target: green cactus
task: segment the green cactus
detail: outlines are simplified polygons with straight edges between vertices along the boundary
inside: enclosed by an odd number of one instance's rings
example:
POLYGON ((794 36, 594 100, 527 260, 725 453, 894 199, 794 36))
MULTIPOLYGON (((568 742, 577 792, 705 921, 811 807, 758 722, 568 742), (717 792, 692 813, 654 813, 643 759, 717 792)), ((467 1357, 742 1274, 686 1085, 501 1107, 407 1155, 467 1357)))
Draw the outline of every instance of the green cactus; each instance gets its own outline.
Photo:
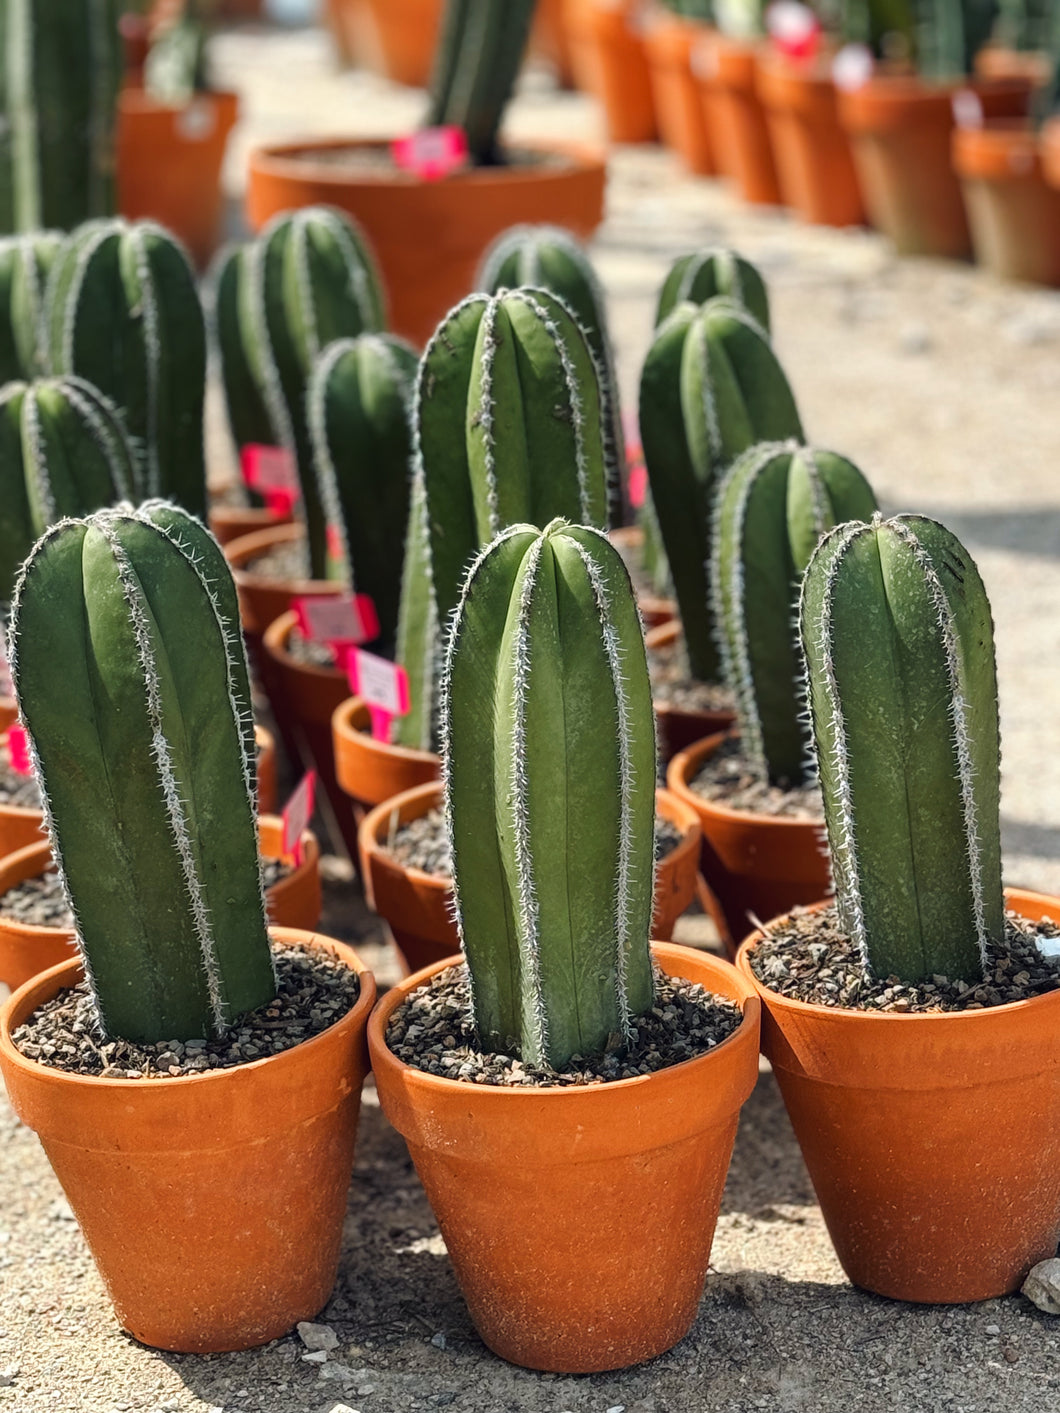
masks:
POLYGON ((656 311, 655 324, 656 330, 680 303, 690 303, 699 305, 715 297, 725 297, 744 307, 768 336, 770 332, 770 313, 767 287, 760 273, 752 263, 731 250, 721 247, 708 247, 682 256, 673 262, 662 285, 656 311))
POLYGON ((972 74, 976 54, 990 38, 998 13, 998 0, 914 0, 916 21, 917 67, 922 76, 937 80, 955 80, 972 74))
POLYGON ((736 694, 742 751, 760 777, 785 788, 801 784, 811 754, 805 718, 803 674, 793 625, 801 576, 822 534, 840 521, 870 518, 877 508, 874 494, 860 471, 849 461, 833 452, 789 442, 758 444, 735 461, 720 486, 715 507, 711 583, 714 617, 719 629, 724 675, 736 694))
POLYGON ((446 623, 458 601, 468 562, 505 527, 522 521, 542 525, 559 515, 579 524, 607 527, 607 486, 617 473, 603 433, 599 376, 586 337, 563 301, 543 289, 524 288, 492 296, 473 294, 452 310, 436 331, 421 360, 414 408, 417 460, 423 468, 431 549, 431 566, 439 623, 446 623))
POLYGON ((44 534, 27 561, 12 604, 11 665, 20 710, 30 735, 50 835, 104 1033, 140 1043, 210 1037, 275 994, 256 840, 254 782, 245 713, 246 668, 240 636, 216 588, 225 564, 202 526, 175 508, 104 510, 84 520, 64 521, 44 534))
POLYGON ((938 974, 971 982, 981 978, 985 945, 1002 940, 1004 925, 999 814, 999 735, 996 672, 990 607, 977 568, 959 541, 939 523, 920 516, 876 517, 870 522, 839 525, 821 542, 806 571, 801 595, 800 627, 840 920, 874 975, 914 983, 938 974))
MULTIPOLYGON (((249 246, 232 243, 221 248, 206 275, 204 305, 210 343, 219 353, 225 406, 230 433, 237 452, 249 445, 270 445, 275 439, 268 408, 255 380, 253 371, 241 338, 239 321, 240 291, 245 281, 249 246)), ((246 491, 250 505, 262 506, 265 499, 249 486, 246 491)))
POLYGON ((735 303, 719 296, 700 306, 680 303, 659 327, 643 368, 640 389, 640 429, 651 491, 677 600, 691 674, 697 681, 717 681, 721 671, 709 591, 713 503, 720 476, 738 454, 761 441, 802 440, 803 434, 792 392, 772 348, 756 321, 735 303))
POLYGON ((79 375, 94 383, 123 410, 127 429, 141 461, 141 480, 146 494, 171 499, 202 519, 207 514, 203 424, 206 374, 206 341, 204 317, 193 270, 181 245, 161 227, 150 221, 128 223, 119 219, 88 223, 72 234, 53 263, 47 291, 45 317, 51 371, 79 375))
POLYGON ((49 272, 62 242, 62 235, 51 230, 0 238, 0 385, 14 380, 35 378, 46 371, 46 356, 43 344, 44 293, 49 272))
POLYGON ((113 0, 5 0, 0 9, 0 52, 3 56, 3 120, 0 141, 0 232, 39 231, 45 228, 68 230, 89 218, 109 215, 114 209, 114 132, 117 100, 123 72, 123 52, 118 30, 119 5, 113 0))
POLYGON ((392 723, 393 744, 431 752, 437 749, 437 691, 441 642, 431 570, 426 494, 422 468, 417 468, 413 475, 404 555, 395 658, 408 676, 410 711, 392 723))
POLYGON ((449 641, 443 697, 444 776, 457 919, 470 974, 476 1027, 483 1050, 517 1054, 530 1065, 559 1069, 575 1055, 597 1054, 629 1034, 631 1018, 649 1009, 654 993, 648 940, 652 910, 655 747, 651 696, 641 629, 628 576, 615 548, 597 531, 555 520, 543 532, 530 525, 511 526, 488 546, 469 569, 449 641))

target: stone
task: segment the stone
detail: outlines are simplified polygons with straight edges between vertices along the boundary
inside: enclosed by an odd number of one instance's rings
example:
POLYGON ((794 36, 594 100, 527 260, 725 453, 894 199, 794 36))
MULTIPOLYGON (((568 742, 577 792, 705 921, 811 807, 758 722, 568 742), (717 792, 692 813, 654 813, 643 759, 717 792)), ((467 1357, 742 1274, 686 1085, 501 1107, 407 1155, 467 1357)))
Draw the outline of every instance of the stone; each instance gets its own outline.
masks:
POLYGON ((1060 1258, 1054 1257, 1039 1263, 1030 1271, 1022 1287, 1022 1292, 1039 1309, 1046 1313, 1060 1316, 1060 1258))
POLYGON ((9 1387, 15 1383, 21 1368, 17 1365, 13 1365, 6 1368, 0 1369, 0 1387, 9 1387))
POLYGON ((1000 1327, 996 1324, 988 1324, 985 1328, 985 1333, 989 1336, 996 1336, 1000 1334, 1000 1327))
POLYGON ((326 1363, 328 1356, 326 1350, 312 1350, 302 1355, 303 1362, 310 1362, 320 1364, 326 1363))
POLYGON ((431 1345, 439 1349, 446 1349, 446 1335, 442 1332, 437 1332, 430 1340, 431 1345))
POLYGON ((331 1351, 338 1347, 339 1341, 338 1337, 334 1330, 328 1325, 304 1321, 300 1321, 297 1326, 297 1332, 305 1348, 310 1351, 331 1351))

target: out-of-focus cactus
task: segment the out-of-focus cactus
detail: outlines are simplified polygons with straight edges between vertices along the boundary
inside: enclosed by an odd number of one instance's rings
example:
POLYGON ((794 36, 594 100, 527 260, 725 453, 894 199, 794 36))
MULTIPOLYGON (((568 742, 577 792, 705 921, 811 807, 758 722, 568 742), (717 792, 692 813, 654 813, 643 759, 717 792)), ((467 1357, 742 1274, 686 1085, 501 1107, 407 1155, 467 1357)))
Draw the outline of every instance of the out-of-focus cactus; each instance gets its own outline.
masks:
POLYGON ((599 375, 586 336, 564 303, 544 289, 523 288, 492 296, 473 294, 448 314, 429 343, 420 364, 414 416, 417 453, 424 477, 431 549, 431 565, 439 622, 445 624, 457 603, 468 564, 503 528, 515 523, 545 524, 556 517, 604 529, 607 523, 607 487, 617 472, 603 429, 599 375))
POLYGON ((811 757, 805 717, 803 676, 795 628, 799 580, 822 534, 841 521, 870 518, 876 510, 876 499, 864 476, 851 462, 833 452, 788 442, 757 445, 736 460, 719 488, 714 517, 715 539, 711 576, 715 618, 720 634, 724 675, 736 694, 742 750, 761 778, 786 787, 800 784, 811 757))
POLYGON ((756 321, 734 302, 720 296, 700 306, 680 303, 659 327, 641 374, 639 425, 653 499, 677 599, 691 674, 700 681, 717 681, 721 671, 709 591, 713 504, 720 475, 739 454, 761 441, 802 440, 802 430, 791 389, 769 342, 756 321))
POLYGON ((764 280, 755 266, 732 250, 720 246, 699 250, 680 257, 673 262, 661 289, 655 318, 656 328, 682 303, 701 304, 720 295, 745 308, 767 334, 771 331, 768 293, 764 280))
POLYGON ((940 974, 970 982, 982 976, 984 947, 1004 934, 999 813, 999 734, 996 673, 990 608, 978 571, 967 551, 946 528, 922 516, 870 522, 841 524, 823 539, 804 576, 799 619, 840 919, 875 976, 915 982, 940 974))
POLYGON ((44 296, 49 271, 64 238, 52 230, 0 238, 0 385, 14 380, 35 378, 46 371, 46 354, 43 344, 44 326, 43 322, 44 296))
POLYGON ((275 994, 257 849, 252 762, 245 713, 246 668, 240 636, 216 584, 224 561, 217 552, 203 559, 204 529, 180 511, 149 506, 140 511, 110 510, 55 526, 39 541, 26 563, 12 606, 11 667, 22 717, 30 734, 49 832, 104 1032, 140 1043, 210 1037, 275 994))
POLYGON ((395 744, 414 749, 437 750, 437 691, 440 672, 441 638, 432 578, 426 496, 422 468, 418 468, 413 475, 404 556, 395 658, 408 675, 410 708, 406 715, 396 718, 392 726, 392 739, 395 744))
POLYGON ((917 59, 918 70, 923 76, 938 80, 954 80, 972 74, 976 54, 990 38, 998 13, 997 0, 915 0, 917 59))
POLYGON ((631 1019, 651 1007, 653 988, 648 940, 652 908, 655 744, 651 696, 641 629, 627 572, 614 548, 597 531, 555 520, 543 531, 527 524, 508 528, 477 558, 467 576, 449 642, 443 700, 445 798, 452 851, 456 913, 470 976, 476 1026, 483 1049, 518 1054, 528 1064, 559 1069, 574 1055, 597 1054, 629 1033, 631 1019))
POLYGON ((50 228, 69 230, 89 218, 109 215, 114 209, 114 131, 117 99, 123 71, 123 51, 118 29, 119 5, 113 0, 7 0, 0 8, 0 52, 3 56, 2 133, 0 140, 0 232, 30 232, 50 228))
MULTIPOLYGON (((238 451, 249 445, 268 445, 274 441, 273 427, 265 401, 259 389, 242 340, 239 319, 240 291, 245 280, 249 246, 234 244, 225 245, 218 253, 207 276, 205 307, 209 334, 213 345, 219 352, 225 406, 232 439, 238 451)), ((252 506, 265 503, 258 492, 248 487, 246 493, 252 506)))
POLYGON ((51 371, 88 378, 121 408, 140 463, 144 494, 172 499, 194 514, 206 518, 206 489, 203 424, 206 371, 205 324, 194 272, 181 245, 165 229, 150 221, 128 223, 119 219, 87 223, 70 237, 53 263, 47 291, 45 315, 51 371))

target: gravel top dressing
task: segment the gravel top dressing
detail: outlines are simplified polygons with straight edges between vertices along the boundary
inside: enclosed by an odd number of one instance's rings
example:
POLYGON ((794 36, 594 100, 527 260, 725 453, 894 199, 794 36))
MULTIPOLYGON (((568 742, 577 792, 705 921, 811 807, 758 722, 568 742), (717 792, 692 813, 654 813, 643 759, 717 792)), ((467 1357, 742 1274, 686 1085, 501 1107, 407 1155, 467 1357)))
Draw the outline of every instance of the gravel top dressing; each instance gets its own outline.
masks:
POLYGON ((263 553, 248 560, 242 567, 246 572, 272 580, 309 580, 310 574, 304 541, 282 541, 263 553))
POLYGON ((648 665, 654 699, 676 709, 691 712, 699 711, 704 712, 732 711, 734 707, 734 694, 726 684, 702 682, 689 677, 682 644, 676 643, 648 650, 648 665))
POLYGON ((741 753, 738 738, 730 738, 708 759, 690 783, 691 789, 705 799, 727 808, 770 816, 823 822, 824 816, 820 789, 816 783, 808 784, 789 790, 782 789, 759 779, 741 753))
POLYGON ((5 751, 0 751, 0 805, 40 810, 40 795, 35 776, 20 774, 11 767, 5 751))
POLYGON ((336 667, 335 654, 327 644, 308 639, 295 627, 287 637, 286 649, 290 657, 302 665, 331 669, 336 667))

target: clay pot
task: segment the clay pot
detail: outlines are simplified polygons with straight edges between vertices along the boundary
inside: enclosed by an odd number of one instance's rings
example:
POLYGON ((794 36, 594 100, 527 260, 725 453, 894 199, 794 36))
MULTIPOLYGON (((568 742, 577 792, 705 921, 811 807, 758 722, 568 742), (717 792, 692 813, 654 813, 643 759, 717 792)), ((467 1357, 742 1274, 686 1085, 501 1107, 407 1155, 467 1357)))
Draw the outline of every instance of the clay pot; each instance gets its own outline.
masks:
POLYGON ((998 120, 978 129, 956 129, 953 134, 952 153, 955 170, 961 182, 977 261, 997 277, 1053 285, 1060 284, 1060 190, 1047 184, 1043 168, 1040 138, 1024 120, 998 120))
MULTIPOLYGON (((727 737, 719 732, 681 752, 669 763, 666 786, 697 813, 703 833, 701 864, 703 875, 720 908, 722 941, 730 958, 758 919, 773 917, 798 905, 813 903, 831 891, 831 870, 823 822, 771 816, 731 809, 708 800, 691 789, 690 782, 727 737)), ((718 913, 711 909, 717 923, 718 913)))
MULTIPOLYGON (((762 934, 756 931, 741 948, 737 965, 763 998, 763 1051, 773 1067, 840 1262, 852 1283, 877 1294, 915 1302, 963 1303, 996 1297, 1018 1290, 1032 1265, 1055 1254, 1060 1233, 1060 1051, 1056 1046, 1060 992, 980 1011, 907 1015, 827 1008, 784 998, 756 981, 749 960, 762 934)), ((1009 890, 1008 905, 1027 918, 1060 920, 1060 900, 1009 890)))
MULTIPOLYGON (((637 605, 645 627, 652 628, 671 621, 677 616, 676 601, 653 594, 637 592, 637 605)), ((643 546, 643 531, 639 525, 615 528, 608 532, 608 538, 624 557, 640 563, 643 546)))
POLYGON ((657 135, 657 122, 647 57, 641 27, 635 20, 636 0, 615 4, 602 0, 564 0, 564 15, 570 38, 572 68, 577 86, 595 97, 602 107, 608 139, 613 143, 642 143, 654 141, 657 135))
POLYGON ((342 54, 399 83, 415 87, 425 87, 429 81, 440 28, 443 0, 329 0, 330 21, 342 54))
POLYGON ((17 720, 17 705, 13 697, 0 695, 0 732, 6 732, 7 728, 17 720))
POLYGON ((825 63, 795 63, 764 47, 757 58, 757 91, 765 112, 782 200, 808 223, 842 227, 865 224, 865 210, 849 140, 839 121, 837 90, 825 63))
POLYGON ((718 171, 714 142, 692 69, 692 55, 706 30, 707 26, 660 13, 645 26, 644 41, 660 135, 664 143, 678 154, 686 168, 693 174, 712 175, 718 171))
POLYGON ((390 744, 376 739, 371 734, 370 714, 366 704, 357 696, 347 699, 335 712, 332 719, 333 744, 337 781, 352 801, 359 824, 367 809, 415 787, 439 780, 441 770, 439 757, 433 753, 390 744))
MULTIPOLYGON (((267 890, 266 897, 268 917, 271 925, 312 932, 319 924, 322 910, 322 892, 319 868, 320 847, 315 834, 307 828, 301 838, 302 858, 297 867, 267 890)), ((282 856, 282 817, 275 815, 264 815, 259 818, 259 840, 261 853, 265 858, 275 859, 282 856)))
MULTIPOLYGON (((385 846, 391 831, 442 806, 441 782, 431 782, 405 791, 379 804, 366 815, 359 830, 361 869, 367 903, 388 923, 406 974, 440 962, 461 948, 454 913, 450 879, 401 864, 385 846)), ((656 812, 682 830, 682 839, 657 865, 652 936, 669 941, 678 918, 695 898, 699 863, 700 829, 697 815, 667 790, 656 791, 656 812)))
POLYGON ((1052 82, 1053 66, 1048 52, 1041 50, 1013 50, 998 45, 988 44, 977 52, 973 64, 975 77, 988 80, 1020 80, 1029 83, 1032 92, 1046 88, 1052 82))
POLYGON ((214 506, 209 512, 208 521, 210 531, 222 547, 237 538, 281 525, 293 523, 291 514, 283 515, 263 507, 214 506))
POLYGON ((470 169, 437 181, 423 181, 410 172, 390 168, 379 156, 389 149, 386 141, 342 138, 309 140, 255 149, 249 157, 247 216, 255 231, 277 212, 318 204, 333 206, 353 216, 363 228, 377 256, 388 293, 389 327, 418 345, 425 343, 443 317, 471 289, 481 256, 494 238, 514 223, 545 222, 566 227, 579 237, 589 237, 603 217, 605 170, 603 158, 580 148, 518 146, 511 165, 470 169), (430 259, 424 259, 424 232, 430 232, 430 259), (351 155, 349 164, 329 159, 342 152, 351 155))
POLYGON ((713 117, 715 148, 725 175, 731 178, 740 197, 750 204, 781 205, 782 198, 765 111, 757 87, 758 62, 761 46, 756 42, 733 40, 713 30, 703 38, 696 56, 696 71, 701 90, 700 106, 713 117))
POLYGON ((407 1067, 390 1052, 384 1041, 389 1018, 408 995, 448 962, 418 973, 389 991, 371 1018, 369 1043, 380 1102, 389 1120, 405 1138, 444 1237, 459 1284, 482 1340, 501 1357, 525 1367, 567 1373, 602 1371, 639 1363, 668 1349, 688 1331, 699 1302, 740 1107, 752 1091, 757 1077, 758 1000, 749 984, 721 960, 664 942, 653 949, 661 968, 741 1002, 745 1018, 734 1035, 706 1055, 637 1079, 580 1088, 501 1088, 459 1083, 407 1067))
MULTIPOLYGON (((733 710, 689 710, 656 699, 654 706, 660 762, 668 762, 679 752, 713 734, 726 731, 733 725, 735 714, 733 710)), ((670 646, 677 642, 681 633, 680 621, 673 619, 649 630, 644 638, 648 652, 670 646)))
POLYGON ((266 814, 276 812, 278 796, 276 746, 272 733, 260 725, 255 725, 255 740, 257 751, 257 804, 259 813, 266 814))
POLYGON ((871 222, 887 236, 899 254, 968 258, 971 253, 971 239, 958 181, 952 167, 950 149, 954 125, 953 103, 956 93, 966 88, 979 100, 985 118, 1024 116, 1027 109, 1029 83, 1017 80, 991 83, 979 79, 962 84, 927 84, 915 76, 877 75, 858 89, 839 91, 839 120, 850 138, 860 185, 871 222))
POLYGON ((571 56, 571 41, 565 20, 564 11, 565 0, 537 0, 529 44, 530 52, 542 55, 554 68, 559 87, 573 88, 573 72, 571 56))
POLYGON ((68 1074, 27 1060, 14 1047, 10 1034, 37 1008, 82 977, 75 960, 50 969, 16 992, 0 1010, 0 1064, 13 1110, 38 1136, 73 1209, 124 1329, 149 1346, 188 1353, 233 1351, 265 1344, 317 1314, 329 1297, 337 1270, 363 1080, 367 1071, 364 1030, 375 999, 375 981, 349 946, 312 934, 277 927, 272 938, 332 952, 360 973, 361 994, 353 1010, 320 1035, 277 1056, 201 1075, 153 1080, 101 1079, 68 1074))
POLYGON ((272 578, 245 568, 250 561, 283 544, 304 542, 305 532, 303 525, 293 523, 279 525, 230 540, 224 547, 224 554, 232 571, 238 594, 241 620, 244 633, 251 643, 258 645, 269 625, 288 610, 292 598, 302 595, 338 594, 344 587, 340 582, 329 580, 272 578))
MULTIPOLYGON (((0 858, 29 845, 39 843, 43 832, 43 817, 41 809, 0 804, 0 858)), ((7 757, 6 733, 0 736, 0 756, 7 757)), ((12 712, 11 719, 1 724, 12 725, 18 714, 11 700, 12 712)), ((0 699, 0 709, 4 702, 12 699, 0 699)))

